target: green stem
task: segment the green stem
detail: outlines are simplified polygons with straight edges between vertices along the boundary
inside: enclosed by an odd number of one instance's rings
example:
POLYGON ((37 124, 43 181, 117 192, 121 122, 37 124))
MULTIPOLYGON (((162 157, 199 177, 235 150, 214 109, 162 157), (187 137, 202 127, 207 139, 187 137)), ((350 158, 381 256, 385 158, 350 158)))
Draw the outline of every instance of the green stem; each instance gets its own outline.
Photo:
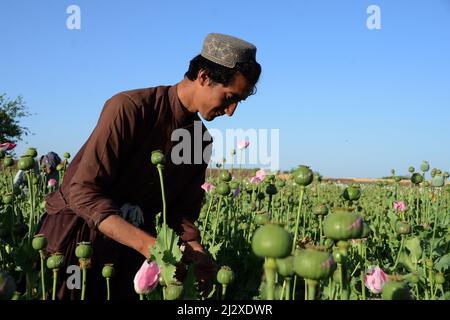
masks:
POLYGON ((216 216, 215 223, 213 227, 213 237, 211 246, 214 246, 215 244, 215 239, 216 237, 219 220, 220 208, 222 201, 223 197, 221 194, 219 197, 219 201, 218 205, 216 209, 216 216))
POLYGON ((276 267, 276 259, 267 257, 265 261, 264 265, 266 280, 266 286, 267 284, 266 291, 266 296, 267 300, 273 300, 274 298, 274 287, 275 283, 276 267))
POLYGON ((284 281, 286 283, 286 287, 285 300, 290 300, 291 290, 291 279, 290 277, 286 277, 284 281))
POLYGON ((30 272, 26 272, 26 296, 28 300, 31 300, 32 294, 32 274, 30 272))
POLYGON ((161 192, 163 208, 163 217, 164 233, 164 242, 165 248, 167 251, 168 247, 167 231, 166 210, 166 201, 164 188, 164 184, 163 173, 162 171, 164 167, 162 164, 158 164, 157 167, 158 172, 160 180, 161 192))
POLYGON ((204 244, 203 241, 207 226, 209 215, 213 200, 213 194, 210 195, 210 200, 207 211, 205 219, 203 223, 203 228, 201 236, 202 244, 204 244))
POLYGON ((82 270, 82 287, 81 296, 81 300, 85 300, 85 296, 86 280, 87 280, 86 277, 86 271, 87 271, 86 267, 83 267, 82 270))
POLYGON ((239 171, 239 177, 241 177, 242 160, 243 153, 243 149, 240 149, 240 156, 239 171))
POLYGON ((322 215, 319 215, 319 244, 322 245, 323 241, 323 220, 322 215))
POLYGON ((227 286, 226 284, 222 284, 221 300, 225 300, 225 298, 227 286))
POLYGON ((292 293, 292 300, 295 300, 296 294, 296 289, 297 279, 297 275, 294 275, 294 281, 292 293))
POLYGON ((292 245, 292 254, 295 252, 298 234, 298 233, 300 218, 302 204, 305 188, 304 186, 300 186, 299 202, 297 214, 296 219, 295 229, 293 242, 292 245))
POLYGON ((40 254, 40 258, 41 274, 41 283, 42 289, 41 287, 42 293, 42 300, 46 300, 45 282, 44 274, 45 276, 44 267, 44 250, 40 250, 39 252, 40 254))
POLYGON ((52 296, 52 300, 56 300, 56 289, 57 277, 58 269, 56 268, 57 269, 53 269, 53 279, 52 296))
POLYGON ((33 192, 33 187, 31 171, 28 171, 24 174, 26 174, 28 182, 28 191, 30 208, 29 225, 28 243, 31 244, 33 236, 34 224, 34 203, 33 199, 34 195, 33 192))
POLYGON ((111 300, 110 299, 110 278, 108 278, 110 277, 106 278, 107 294, 107 301, 111 300))
POLYGON ((318 281, 309 279, 307 279, 306 281, 305 279, 307 286, 307 300, 315 300, 318 281))
POLYGON ((398 264, 400 255, 401 255, 404 245, 404 236, 402 233, 401 237, 401 241, 400 248, 397 255, 394 265, 392 268, 393 272, 398 264))

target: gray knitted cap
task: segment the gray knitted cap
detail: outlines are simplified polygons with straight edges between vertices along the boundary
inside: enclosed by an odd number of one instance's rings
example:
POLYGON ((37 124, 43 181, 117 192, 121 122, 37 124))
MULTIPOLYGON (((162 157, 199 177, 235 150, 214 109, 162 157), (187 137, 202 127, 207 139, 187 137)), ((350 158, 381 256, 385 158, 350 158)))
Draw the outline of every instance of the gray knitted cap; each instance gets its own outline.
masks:
POLYGON ((205 38, 201 55, 205 58, 216 63, 229 68, 234 68, 237 62, 256 61, 256 47, 252 44, 241 39, 227 35, 215 33, 211 33, 205 38))

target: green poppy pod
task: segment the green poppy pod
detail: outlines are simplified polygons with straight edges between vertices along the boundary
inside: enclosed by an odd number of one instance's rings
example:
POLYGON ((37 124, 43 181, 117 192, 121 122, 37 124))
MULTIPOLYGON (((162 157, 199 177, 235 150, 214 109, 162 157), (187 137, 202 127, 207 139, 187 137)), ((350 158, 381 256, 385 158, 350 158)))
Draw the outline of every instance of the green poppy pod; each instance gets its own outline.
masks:
POLYGON ((397 233, 398 234, 410 234, 412 230, 411 225, 408 223, 404 221, 397 221, 395 226, 395 230, 397 233))
POLYGON ((411 297, 410 292, 406 284, 406 283, 398 281, 394 281, 390 280, 392 281, 387 281, 383 286, 381 297, 384 300, 411 300, 411 297))
POLYGON ((230 172, 227 170, 222 170, 219 176, 219 180, 223 182, 230 182, 232 180, 232 176, 230 172))
POLYGON ((231 189, 235 190, 239 188, 239 182, 235 181, 231 181, 229 184, 231 189))
POLYGON ((102 276, 105 278, 110 278, 114 277, 115 273, 115 269, 113 264, 105 264, 102 270, 102 276))
POLYGON ((293 265, 294 260, 294 256, 290 256, 280 259, 276 259, 277 272, 283 277, 292 277, 294 274, 294 263, 293 265))
POLYGON ((314 214, 319 216, 323 216, 327 215, 329 211, 327 205, 323 204, 322 204, 318 206, 314 209, 314 214))
POLYGON ((0 301, 5 300, 11 300, 16 290, 16 284, 14 278, 7 273, 6 271, 0 270, 0 301))
POLYGON ((326 251, 330 251, 333 247, 335 243, 332 239, 327 238, 327 240, 326 238, 324 242, 324 246, 326 250, 326 251))
POLYGON ((349 209, 345 208, 337 208, 330 214, 328 214, 324 221, 324 233, 326 237, 332 239, 336 241, 342 240, 355 239, 360 238, 363 228, 363 218, 353 211, 349 209))
POLYGON ((450 176, 449 172, 445 172, 441 175, 443 175, 444 179, 448 179, 450 176))
POLYGON ((411 165, 408 169, 408 170, 410 173, 414 173, 415 172, 415 168, 412 166, 411 165))
POLYGON ((18 167, 19 169, 24 171, 33 169, 35 164, 33 158, 29 156, 25 155, 25 156, 20 157, 18 163, 18 167))
POLYGON ((345 259, 345 256, 337 247, 332 253, 334 261, 337 263, 343 263, 345 259))
POLYGON ((216 191, 219 195, 223 196, 226 196, 230 194, 231 190, 229 184, 225 182, 221 182, 217 185, 216 190, 216 191))
POLYGON ((31 157, 34 158, 38 155, 36 148, 31 147, 29 148, 28 148, 25 154, 26 155, 31 157))
POLYGON ((75 254, 77 258, 82 259, 87 259, 93 256, 93 249, 90 243, 91 242, 81 242, 79 243, 78 243, 76 248, 75 250, 75 254))
POLYGON ((281 188, 285 187, 285 182, 282 180, 277 180, 275 184, 277 188, 281 188))
POLYGON ((184 293, 183 283, 182 285, 182 283, 178 281, 174 281, 166 286, 165 289, 165 294, 164 296, 166 300, 180 300, 182 297, 184 293))
POLYGON ((399 183, 402 179, 401 177, 397 176, 395 176, 394 179, 395 182, 399 183))
POLYGON ((56 269, 60 269, 64 264, 64 257, 62 253, 57 253, 59 252, 51 254, 49 257, 48 257, 46 262, 47 268, 51 270, 56 269))
POLYGON ((244 230, 242 231, 248 230, 249 226, 247 223, 243 222, 241 222, 240 224, 239 222, 238 229, 239 230, 244 230))
POLYGON ((218 272, 217 273, 217 282, 223 285, 228 285, 232 282, 234 278, 234 274, 232 270, 229 266, 222 266, 218 272))
MULTIPOLYGON (((341 274, 340 270, 336 269, 333 273, 332 277, 334 282, 335 283, 339 285, 341 282, 341 274)), ((351 274, 349 272, 345 272, 344 270, 344 275, 346 275, 347 276, 345 278, 347 282, 350 282, 351 280, 351 274)))
POLYGON ((275 185, 273 184, 269 184, 268 186, 267 184, 266 190, 265 190, 268 195, 275 195, 277 193, 277 189, 275 185))
POLYGON ((428 172, 430 168, 429 163, 427 161, 423 161, 421 165, 421 171, 424 172, 428 172))
POLYGON ((267 223, 257 229, 253 237, 252 242, 252 249, 255 254, 260 257, 277 258, 283 258, 289 255, 291 250, 292 244, 292 239, 291 234, 287 231, 281 226, 276 224, 271 223, 267 223))
POLYGON ((156 166, 156 165, 163 164, 164 164, 165 160, 163 152, 160 150, 155 150, 151 152, 151 163, 156 166))
POLYGON ((361 195, 361 190, 359 187, 351 186, 345 189, 343 193, 343 198, 348 201, 354 201, 359 200, 359 199, 361 195))
POLYGON ((312 170, 307 166, 303 165, 300 165, 292 174, 292 176, 296 184, 300 185, 305 187, 309 185, 313 182, 314 175, 312 170))
POLYGON ((432 180, 432 186, 435 187, 443 187, 445 184, 445 180, 443 176, 441 175, 436 175, 432 180))
POLYGON ((435 280, 436 284, 443 285, 445 282, 445 278, 444 273, 440 272, 435 274, 435 280))
POLYGON ((408 282, 413 284, 417 284, 421 281, 420 280, 419 276, 415 273, 412 273, 405 277, 405 278, 408 282))
POLYGON ((423 177, 420 173, 414 173, 411 177, 411 182, 416 185, 418 185, 423 182, 424 178, 423 177))
POLYGON ((47 247, 48 242, 46 238, 43 234, 38 234, 34 236, 32 240, 32 248, 38 251, 43 250, 47 247))
POLYGON ((65 159, 69 159, 71 156, 69 152, 64 152, 63 156, 65 159))
POLYGON ((9 167, 13 165, 14 163, 14 161, 12 157, 8 155, 3 159, 3 166, 5 167, 9 167))
POLYGON ((310 248, 302 250, 299 250, 294 257, 294 269, 296 274, 306 279, 315 280, 320 280, 327 279, 332 273, 336 269, 336 264, 331 254, 313 249, 310 248))

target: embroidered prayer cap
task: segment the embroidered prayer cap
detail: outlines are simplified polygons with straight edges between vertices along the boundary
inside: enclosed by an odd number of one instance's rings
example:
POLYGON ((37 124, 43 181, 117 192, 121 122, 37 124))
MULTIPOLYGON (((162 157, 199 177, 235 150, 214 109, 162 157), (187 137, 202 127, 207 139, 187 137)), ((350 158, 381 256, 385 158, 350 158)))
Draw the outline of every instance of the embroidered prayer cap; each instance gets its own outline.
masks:
POLYGON ((230 68, 234 68, 237 62, 256 61, 256 48, 253 44, 238 38, 228 35, 216 33, 209 33, 204 41, 201 53, 203 57, 220 65, 230 68))

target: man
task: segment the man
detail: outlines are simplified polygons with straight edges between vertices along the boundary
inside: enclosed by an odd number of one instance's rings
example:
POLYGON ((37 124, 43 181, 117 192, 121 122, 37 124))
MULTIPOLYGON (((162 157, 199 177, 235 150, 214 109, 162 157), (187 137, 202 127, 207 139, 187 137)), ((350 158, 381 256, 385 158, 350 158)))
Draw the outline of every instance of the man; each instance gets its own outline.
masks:
POLYGON ((41 157, 40 162, 43 169, 45 173, 45 179, 46 185, 52 178, 56 183, 55 187, 58 187, 59 183, 59 173, 57 169, 57 166, 61 163, 61 159, 58 154, 52 151, 41 157))
MULTIPOLYGON (((167 203, 167 222, 178 234, 185 247, 183 263, 196 262, 195 274, 204 294, 209 291, 215 276, 215 266, 201 245, 199 232, 194 223, 200 213, 204 192, 201 188, 209 159, 205 159, 200 164, 195 162, 174 164, 171 153, 174 144, 171 140, 171 134, 178 129, 184 129, 193 134, 194 122, 199 121, 198 112, 207 122, 225 114, 232 116, 239 102, 253 93, 262 68, 256 61, 256 47, 248 42, 223 34, 209 34, 204 41, 202 52, 192 60, 183 80, 174 86, 162 86, 119 93, 106 102, 95 129, 69 166, 61 187, 46 198, 47 212, 39 232, 48 238, 47 252, 61 252, 65 255, 66 265, 78 263, 74 255, 76 244, 82 241, 90 241, 94 250, 91 273, 96 275, 87 280, 86 299, 102 298, 104 293, 104 282, 100 275, 104 263, 114 263, 118 275, 112 279, 113 298, 132 299, 137 297, 133 287, 133 278, 145 258, 149 258, 149 247, 155 244, 155 215, 162 210, 160 185, 157 171, 150 161, 151 152, 158 149, 163 151, 166 157, 164 170, 165 192, 167 203)), ((65 282, 67 275, 62 272, 58 294, 59 299, 77 299, 80 290, 68 290, 65 282)), ((202 151, 210 144, 202 141, 202 151)), ((200 121, 204 134, 206 129, 200 121)))

